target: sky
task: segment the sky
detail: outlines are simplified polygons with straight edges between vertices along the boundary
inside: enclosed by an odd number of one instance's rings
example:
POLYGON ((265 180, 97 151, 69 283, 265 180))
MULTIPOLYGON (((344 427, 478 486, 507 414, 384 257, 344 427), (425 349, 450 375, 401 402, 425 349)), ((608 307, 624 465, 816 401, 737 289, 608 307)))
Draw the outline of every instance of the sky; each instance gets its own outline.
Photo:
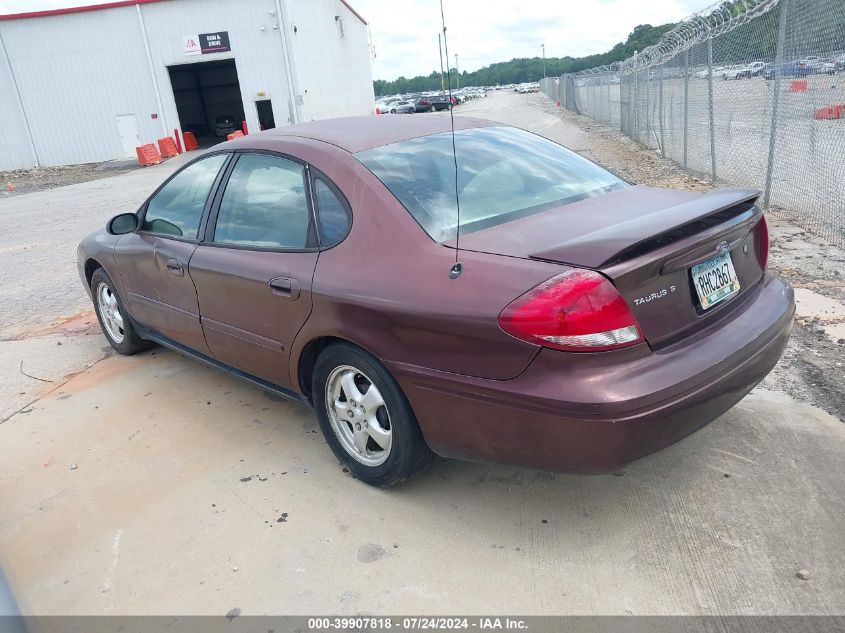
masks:
MULTIPOLYGON (((459 70, 471 71, 494 62, 541 55, 541 44, 545 44, 546 57, 580 56, 605 52, 627 37, 636 25, 648 23, 654 25, 677 21, 711 4, 713 0, 443 0, 450 57, 449 62, 454 69, 456 52, 459 70)), ((391 80, 401 76, 426 75, 440 66, 436 35, 441 31, 439 0, 347 0, 369 23, 376 57, 373 62, 373 78, 391 80)), ((31 11, 89 4, 101 4, 109 0, 0 0, 0 13, 31 11)))

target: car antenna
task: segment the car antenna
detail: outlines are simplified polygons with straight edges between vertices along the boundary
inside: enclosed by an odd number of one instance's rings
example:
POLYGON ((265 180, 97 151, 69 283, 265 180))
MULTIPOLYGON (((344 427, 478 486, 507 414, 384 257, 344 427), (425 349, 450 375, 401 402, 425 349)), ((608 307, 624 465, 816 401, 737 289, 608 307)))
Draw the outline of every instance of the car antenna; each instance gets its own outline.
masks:
MULTIPOLYGON (((463 270, 463 265, 459 260, 460 222, 460 209, 458 185, 458 169, 456 149, 454 119, 452 95, 451 90, 451 71, 448 72, 448 94, 449 100, 448 109, 450 114, 452 147, 455 170, 455 181, 456 211, 457 215, 456 232, 455 264, 450 268, 449 275, 449 279, 455 279, 460 276, 463 270)), ((449 59, 445 20, 443 6, 443 0, 440 0, 441 19, 443 34, 443 41, 446 57, 448 71, 448 61, 449 59)))

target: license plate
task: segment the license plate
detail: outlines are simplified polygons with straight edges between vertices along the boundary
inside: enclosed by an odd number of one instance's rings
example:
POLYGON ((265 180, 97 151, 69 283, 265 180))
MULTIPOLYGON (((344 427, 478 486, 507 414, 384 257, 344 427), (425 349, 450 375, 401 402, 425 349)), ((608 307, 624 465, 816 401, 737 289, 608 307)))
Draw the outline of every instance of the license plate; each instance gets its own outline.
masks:
POLYGON ((691 270, 691 275, 699 300, 702 309, 706 310, 718 303, 731 297, 740 291, 740 285, 729 253, 725 253, 714 258, 693 266, 691 270))

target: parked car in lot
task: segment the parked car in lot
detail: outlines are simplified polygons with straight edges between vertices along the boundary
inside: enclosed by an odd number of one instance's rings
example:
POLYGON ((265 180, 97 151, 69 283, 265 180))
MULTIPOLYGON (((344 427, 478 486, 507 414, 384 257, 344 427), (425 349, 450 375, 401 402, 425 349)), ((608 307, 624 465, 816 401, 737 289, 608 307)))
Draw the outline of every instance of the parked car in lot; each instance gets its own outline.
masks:
POLYGON ((389 112, 392 105, 396 103, 401 100, 398 98, 386 98, 380 100, 376 102, 376 108, 382 113, 389 112))
POLYGON ((737 80, 746 77, 746 70, 744 66, 740 65, 733 65, 724 68, 720 73, 723 80, 737 80))
POLYGON ((784 77, 805 77, 813 73, 807 65, 802 62, 785 62, 780 64, 771 63, 766 65, 763 70, 762 75, 767 81, 775 78, 775 76, 784 77))
POLYGON ((392 103, 389 105, 387 111, 383 110, 382 112, 388 112, 392 114, 403 113, 411 113, 415 112, 416 105, 415 102, 409 101, 400 100, 392 103))
POLYGON ((746 65, 746 70, 749 76, 753 77, 761 75, 766 65, 766 63, 762 61, 755 61, 746 65))
POLYGON ((415 104, 415 112, 432 112, 444 110, 448 110, 451 106, 448 96, 436 95, 419 98, 415 104))
POLYGON ((819 68, 823 63, 823 60, 818 56, 814 55, 810 55, 803 58, 797 61, 797 63, 807 68, 812 75, 818 72, 819 68))
POLYGON ((241 123, 234 115, 228 114, 216 116, 213 126, 215 135, 219 137, 225 137, 229 134, 236 131, 241 130, 241 123))
MULTIPOLYGON (((714 79, 724 77, 726 73, 728 73, 731 67, 721 66, 717 66, 712 69, 714 79)), ((708 78, 710 74, 709 69, 705 68, 703 70, 696 72, 695 76, 698 78, 704 79, 708 78)))
POLYGON ((731 76, 722 75, 726 78, 736 79, 749 78, 761 75, 767 63, 760 61, 755 61, 749 63, 740 65, 732 68, 731 76))
POLYGON ((818 74, 823 74, 832 75, 838 71, 836 62, 829 60, 823 60, 814 67, 814 72, 818 74))
POLYGON ((424 466, 435 452, 446 457, 513 463, 548 470, 605 473, 678 441, 730 409, 772 369, 786 345, 795 308, 792 288, 766 272, 769 243, 765 218, 756 203, 758 191, 729 189, 700 193, 633 186, 570 150, 529 132, 480 119, 456 117, 454 134, 446 117, 369 117, 336 119, 286 126, 222 144, 172 174, 135 212, 120 213, 79 245, 78 268, 108 342, 121 354, 134 354, 155 342, 222 369, 273 392, 313 406, 329 447, 354 477, 381 487, 402 481, 424 466))

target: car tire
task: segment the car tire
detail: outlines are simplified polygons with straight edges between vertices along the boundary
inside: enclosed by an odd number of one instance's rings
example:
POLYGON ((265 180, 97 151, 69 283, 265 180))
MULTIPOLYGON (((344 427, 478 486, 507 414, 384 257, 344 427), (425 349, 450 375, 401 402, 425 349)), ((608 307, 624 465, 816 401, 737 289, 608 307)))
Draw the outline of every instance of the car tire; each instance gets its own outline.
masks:
POLYGON ((395 114, 396 113, 396 109, 391 109, 390 112, 391 114, 395 114))
POLYGON ((317 358, 312 377, 312 394, 315 411, 324 436, 334 454, 353 476, 370 485, 378 487, 389 487, 406 480, 427 465, 434 455, 426 443, 410 405, 398 384, 380 362, 368 353, 349 343, 336 343, 327 347, 317 358))
POLYGON ((152 343, 143 339, 137 334, 134 325, 119 296, 111 279, 103 268, 98 268, 93 274, 91 280, 91 289, 95 312, 101 328, 107 340, 118 353, 125 355, 131 355, 151 347, 152 343))

